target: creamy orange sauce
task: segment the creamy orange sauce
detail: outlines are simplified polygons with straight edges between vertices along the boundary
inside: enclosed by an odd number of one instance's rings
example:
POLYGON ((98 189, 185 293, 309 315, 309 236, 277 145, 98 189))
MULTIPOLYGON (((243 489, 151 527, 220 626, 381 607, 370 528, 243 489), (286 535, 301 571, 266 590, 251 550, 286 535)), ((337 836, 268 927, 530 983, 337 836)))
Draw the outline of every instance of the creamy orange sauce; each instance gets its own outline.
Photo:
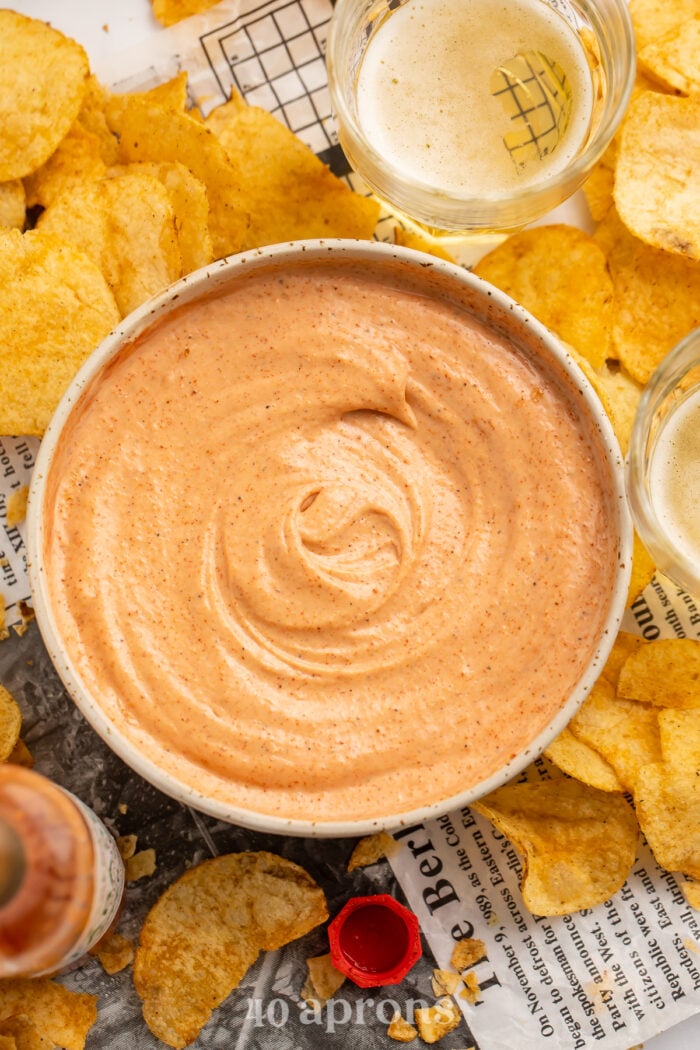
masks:
POLYGON ((121 354, 81 400, 56 450, 47 489, 45 563, 53 614, 79 676, 124 735, 167 771, 217 800, 265 814, 318 821, 369 818, 406 811, 460 792, 495 772, 533 739, 561 708, 591 657, 610 603, 617 551, 610 482, 593 426, 564 374, 483 328, 455 304, 419 294, 406 278, 368 276, 361 268, 328 264, 247 275, 230 292, 181 308, 121 354))

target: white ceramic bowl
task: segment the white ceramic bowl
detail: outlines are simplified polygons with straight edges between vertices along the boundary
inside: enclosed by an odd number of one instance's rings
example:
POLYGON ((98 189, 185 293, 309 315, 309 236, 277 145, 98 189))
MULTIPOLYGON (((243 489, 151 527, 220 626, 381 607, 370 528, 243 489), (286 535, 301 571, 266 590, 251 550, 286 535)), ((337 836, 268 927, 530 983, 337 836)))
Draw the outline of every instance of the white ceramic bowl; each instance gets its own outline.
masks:
POLYGON ((75 378, 61 402, 41 444, 31 488, 27 524, 30 581, 38 623, 50 655, 71 697, 97 732, 128 765, 163 792, 216 818, 271 833, 318 836, 351 836, 416 823, 470 803, 514 776, 535 758, 567 724, 585 698, 599 674, 614 642, 625 606, 631 563, 631 528, 625 498, 622 457, 612 429, 595 393, 564 347, 548 331, 508 297, 465 270, 422 253, 381 243, 349 241, 309 241, 278 245, 225 259, 186 277, 127 317, 99 346, 75 378), (581 411, 588 414, 598 432, 613 499, 611 528, 617 543, 618 558, 609 604, 598 642, 583 675, 551 722, 513 760, 480 783, 468 785, 458 794, 400 813, 378 813, 370 819, 308 820, 254 812, 205 795, 158 765, 145 749, 137 749, 120 726, 110 719, 84 685, 67 652, 52 609, 42 559, 46 524, 44 507, 53 458, 61 433, 83 391, 120 350, 175 309, 229 285, 257 268, 294 264, 302 255, 306 260, 323 261, 331 254, 371 267, 380 262, 407 268, 433 289, 443 287, 466 311, 524 346, 533 346, 571 376, 580 394, 581 411))

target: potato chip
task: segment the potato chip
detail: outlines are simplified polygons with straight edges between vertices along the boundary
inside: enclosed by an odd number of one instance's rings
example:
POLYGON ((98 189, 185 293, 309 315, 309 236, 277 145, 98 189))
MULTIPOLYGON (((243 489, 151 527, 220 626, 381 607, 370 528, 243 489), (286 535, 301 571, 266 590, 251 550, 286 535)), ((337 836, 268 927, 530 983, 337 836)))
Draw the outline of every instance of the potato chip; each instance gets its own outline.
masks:
POLYGON ((188 77, 186 71, 181 71, 176 76, 165 82, 159 84, 145 92, 129 92, 130 99, 141 98, 154 103, 174 112, 184 112, 187 105, 187 85, 188 77))
POLYGON ((623 456, 627 454, 633 424, 642 389, 642 385, 634 379, 614 359, 606 362, 600 367, 586 372, 609 418, 621 449, 623 456))
POLYGON ((700 98, 679 98, 646 91, 630 105, 622 127, 615 179, 614 198, 620 218, 633 234, 650 245, 692 260, 700 260, 700 115, 700 98))
POLYGON ((479 999, 481 994, 481 988, 477 976, 473 971, 464 976, 464 988, 460 994, 460 997, 463 998, 471 1004, 475 1005, 479 999))
POLYGON ((700 708, 686 710, 666 709, 658 712, 658 719, 663 760, 677 768, 686 768, 690 770, 700 770, 700 708))
POLYGON ((0 12, 0 182, 28 175, 46 161, 72 125, 79 111, 86 87, 89 70, 88 58, 82 47, 45 23, 3 8, 0 12))
POLYGON ((634 791, 637 774, 642 765, 660 760, 661 750, 657 710, 653 706, 615 696, 613 687, 602 676, 568 726, 574 735, 599 753, 612 767, 625 790, 634 791))
POLYGON ((127 858, 125 864, 125 873, 127 882, 132 882, 137 881, 142 878, 151 876, 154 872, 156 868, 156 857, 154 848, 148 848, 132 855, 127 858))
POLYGON ((20 709, 12 694, 0 685, 0 763, 8 760, 18 742, 21 729, 22 718, 20 709))
POLYGON ((686 96, 700 92, 700 15, 680 23, 662 37, 646 45, 638 54, 638 63, 644 73, 663 88, 686 96))
POLYGON ((628 657, 621 671, 618 686, 620 696, 657 705, 661 707, 675 707, 683 709, 700 707, 700 641, 687 639, 660 639, 640 648, 628 657))
POLYGON ((463 938, 458 941, 453 949, 450 962, 452 967, 460 973, 473 965, 486 956, 486 947, 484 942, 480 939, 471 937, 472 938, 463 938))
POLYGON ((113 296, 101 272, 87 256, 71 245, 40 231, 0 231, 0 434, 41 435, 67 386, 85 359, 118 321, 119 313, 113 296))
POLYGON ((666 0, 630 0, 630 11, 634 25, 637 48, 640 52, 647 46, 670 32, 687 19, 700 16, 700 0, 675 0, 671 3, 666 0))
POLYGON ((426 1044, 434 1044, 455 1029, 461 1021, 461 1013, 456 1005, 450 998, 443 997, 433 1007, 416 1008, 415 1013, 415 1019, 420 1037, 426 1044))
POLYGON ((132 164, 110 170, 116 174, 120 172, 139 172, 157 178, 167 190, 173 208, 183 276, 209 264, 213 259, 213 247, 208 227, 209 215, 209 205, 205 186, 184 164, 169 162, 144 162, 132 164))
POLYGON ((54 1050, 54 1043, 46 1038, 40 1033, 27 1015, 23 1013, 19 1013, 0 1022, 0 1050, 5 1046, 10 1050, 54 1050), (7 1044, 2 1042, 2 1040, 8 1040, 7 1044))
POLYGON ((607 680, 617 694, 619 678, 622 668, 630 655, 649 643, 639 636, 623 631, 619 631, 602 672, 602 677, 607 680))
POLYGON ((92 74, 88 80, 86 92, 76 122, 86 131, 90 133, 98 140, 100 147, 100 155, 106 166, 117 163, 119 141, 108 126, 106 114, 107 105, 110 95, 107 90, 92 74))
POLYGON ((345 981, 345 975, 339 972, 333 964, 330 953, 320 956, 306 959, 308 975, 302 991, 302 997, 312 1009, 317 1010, 321 1009, 329 999, 333 997, 345 981))
POLYGON ((668 871, 681 872, 695 879, 700 879, 700 778, 697 767, 675 767, 674 763, 665 761, 646 765, 638 773, 635 794, 635 805, 640 826, 658 863, 668 871))
POLYGON ((290 861, 266 852, 223 855, 189 869, 167 889, 150 911, 144 923, 134 963, 134 984, 143 1004, 143 1015, 152 1033, 174 1048, 182 1048, 194 1039, 213 1011, 236 987, 261 950, 274 950, 306 933, 329 917, 324 894, 305 870, 290 861))
POLYGON ((97 135, 85 129, 80 123, 76 122, 44 165, 25 179, 25 185, 28 205, 47 207, 63 194, 68 194, 85 182, 99 180, 105 176, 107 167, 102 157, 101 142, 97 135))
POLYGON ((0 592, 0 641, 5 640, 11 636, 6 624, 5 599, 0 592))
POLYGON ((25 768, 33 768, 34 764, 34 759, 29 749, 20 737, 15 745, 11 753, 7 759, 8 763, 21 766, 25 768))
POLYGON ((557 765, 560 770, 586 784, 604 791, 623 792, 625 789, 612 766, 598 751, 591 747, 572 732, 569 728, 565 728, 544 751, 545 756, 557 765))
POLYGON ((474 803, 473 808, 487 817, 524 857, 522 889, 523 900, 530 911, 537 915, 560 915, 595 906, 611 897, 624 883, 635 857, 639 829, 633 810, 621 795, 599 791, 570 778, 538 783, 510 783, 474 803))
POLYGON ((0 1023, 17 1016, 25 1016, 50 1047, 58 1046, 66 1050, 84 1050, 86 1038, 97 1017, 97 996, 71 991, 62 985, 47 978, 37 978, 31 979, 14 978, 0 980, 0 1023))
POLYGON ((132 942, 119 933, 113 932, 103 939, 99 943, 90 953, 98 959, 104 970, 109 975, 113 975, 125 969, 133 960, 135 952, 132 942))
POLYGON ((114 95, 108 100, 106 112, 109 126, 119 137, 119 159, 123 162, 178 162, 184 164, 206 186, 210 210, 209 226, 216 258, 239 251, 245 240, 248 218, 240 186, 242 176, 237 166, 229 158, 220 142, 208 128, 187 114, 169 110, 147 96, 114 95))
POLYGON ((431 984, 434 995, 437 997, 454 994, 463 981, 460 974, 453 971, 435 968, 431 976, 431 984))
POLYGON ((323 164, 306 145, 269 112, 247 104, 238 96, 207 116, 205 124, 217 137, 239 172, 244 206, 250 217, 250 223, 244 237, 243 247, 248 248, 305 238, 334 237, 371 238, 379 215, 379 204, 375 200, 354 193, 323 164))
POLYGON ((26 210, 26 197, 24 185, 20 179, 0 183, 0 227, 23 229, 25 224, 26 210))
POLYGON ((122 316, 126 315, 181 276, 181 259, 176 230, 174 211, 167 191, 160 181, 149 175, 130 172, 125 174, 80 186, 53 202, 41 216, 37 227, 43 232, 57 235, 84 251, 102 271, 113 293, 122 316))
POLYGON ((629 607, 642 592, 654 577, 655 571, 654 562, 635 530, 633 538, 633 546, 632 569, 628 591, 627 607, 629 607))
POLYGON ((611 353, 611 338, 614 293, 604 254, 596 243, 580 229, 564 225, 534 227, 514 234, 478 262, 473 272, 503 290, 585 357, 596 368, 602 366, 611 353))
POLYGON ((407 1043, 412 1042, 418 1035, 418 1030, 401 1016, 400 1011, 395 1011, 387 1029, 387 1036, 393 1040, 398 1042, 407 1043))
POLYGON ((597 228, 594 237, 604 250, 615 288, 613 336, 614 356, 619 359, 631 377, 644 385, 665 355, 691 330, 700 324, 700 266, 695 261, 654 248, 631 235, 612 207, 597 228))
POLYGON ((24 521, 26 513, 29 491, 28 486, 23 486, 11 493, 7 500, 6 509, 6 516, 7 526, 12 528, 18 525, 24 521))
POLYGON ((593 168, 582 187, 592 219, 597 223, 605 216, 613 204, 613 195, 616 163, 619 144, 617 135, 611 141, 605 152, 593 168))
POLYGON ((136 834, 130 834, 128 835, 119 836, 116 841, 117 847, 121 857, 125 861, 134 856, 138 840, 136 834))
POLYGON ((399 848, 399 844, 389 833, 382 831, 373 835, 365 837, 359 840, 354 848, 347 866, 348 872, 376 863, 381 859, 395 854, 399 848))
POLYGON ((394 230, 394 242, 398 245, 427 253, 450 262, 456 262, 455 258, 443 247, 440 241, 404 227, 396 226, 394 230))
POLYGON ((163 26, 168 27, 190 16, 207 11, 220 0, 152 0, 153 13, 156 18, 163 26))

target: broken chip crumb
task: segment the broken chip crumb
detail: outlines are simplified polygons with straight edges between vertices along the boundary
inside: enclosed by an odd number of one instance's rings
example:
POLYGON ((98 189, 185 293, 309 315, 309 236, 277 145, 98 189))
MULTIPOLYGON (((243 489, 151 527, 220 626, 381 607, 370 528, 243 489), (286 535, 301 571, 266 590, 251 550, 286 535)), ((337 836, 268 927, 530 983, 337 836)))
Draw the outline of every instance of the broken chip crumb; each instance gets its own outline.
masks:
POLYGON ((19 738, 7 760, 9 764, 18 765, 27 768, 32 768, 34 765, 34 759, 29 749, 22 739, 19 738))
POLYGON ((436 1043, 460 1024, 461 1014, 457 1006, 450 998, 443 997, 432 1007, 419 1008, 415 1010, 415 1019, 421 1039, 428 1044, 436 1043))
POLYGON ((395 1011, 386 1033, 388 1037, 397 1042, 408 1043, 414 1040, 418 1035, 418 1030, 401 1016, 400 1011, 395 1011))
POLYGON ((119 836, 116 841, 118 849, 123 861, 126 861, 132 857, 133 857, 136 851, 137 837, 135 834, 129 834, 127 835, 119 836))
POLYGON ((302 990, 302 997, 311 1009, 318 1010, 322 1008, 329 999, 333 997, 345 981, 345 975, 336 969, 332 962, 330 952, 322 956, 307 958, 306 962, 308 971, 307 979, 302 990))
POLYGON ((460 993, 460 997, 463 998, 473 1005, 478 1001, 481 991, 479 982, 475 973, 472 971, 463 976, 464 989, 460 993))
POLYGON ((431 980, 433 991, 436 997, 454 994, 462 982, 460 974, 450 970, 434 969, 431 980))
POLYGON ((125 815, 128 811, 128 805, 125 803, 119 803, 117 809, 118 807, 118 812, 123 815, 125 815))
POLYGON ((454 947, 450 961, 453 968, 460 973, 467 969, 486 956, 486 947, 484 941, 477 938, 462 938, 454 947))
POLYGON ((29 488, 25 485, 11 494, 7 500, 6 513, 7 526, 11 528, 15 527, 25 520, 29 488))
POLYGON ((151 875, 154 873, 156 866, 156 857, 154 848, 148 848, 132 855, 126 861, 125 865, 127 882, 132 882, 151 875))
POLYGON ((106 937, 102 939, 90 954, 97 957, 105 972, 109 975, 115 974, 126 968, 134 959, 134 947, 131 941, 119 933, 113 932, 106 937))
POLYGON ((371 865, 383 858, 388 857, 395 853, 399 846, 395 839, 384 830, 376 834, 362 838, 356 843, 347 866, 347 871, 351 872, 355 869, 371 865))

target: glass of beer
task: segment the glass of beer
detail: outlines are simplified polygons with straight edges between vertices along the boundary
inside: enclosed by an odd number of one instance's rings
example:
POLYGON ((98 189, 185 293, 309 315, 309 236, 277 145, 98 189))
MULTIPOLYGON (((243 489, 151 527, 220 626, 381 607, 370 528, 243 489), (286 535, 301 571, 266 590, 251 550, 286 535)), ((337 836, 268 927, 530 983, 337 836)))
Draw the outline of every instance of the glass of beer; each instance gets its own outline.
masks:
POLYGON ((633 518, 639 535, 661 572, 693 596, 700 596, 700 327, 689 334, 661 363, 647 384, 640 400, 632 430, 627 467, 627 487, 633 518))
POLYGON ((350 164, 390 210, 413 220, 431 232, 514 231, 547 213, 579 188, 608 145, 626 109, 635 75, 635 47, 628 0, 338 0, 331 22, 326 55, 330 91, 340 142, 350 164))

